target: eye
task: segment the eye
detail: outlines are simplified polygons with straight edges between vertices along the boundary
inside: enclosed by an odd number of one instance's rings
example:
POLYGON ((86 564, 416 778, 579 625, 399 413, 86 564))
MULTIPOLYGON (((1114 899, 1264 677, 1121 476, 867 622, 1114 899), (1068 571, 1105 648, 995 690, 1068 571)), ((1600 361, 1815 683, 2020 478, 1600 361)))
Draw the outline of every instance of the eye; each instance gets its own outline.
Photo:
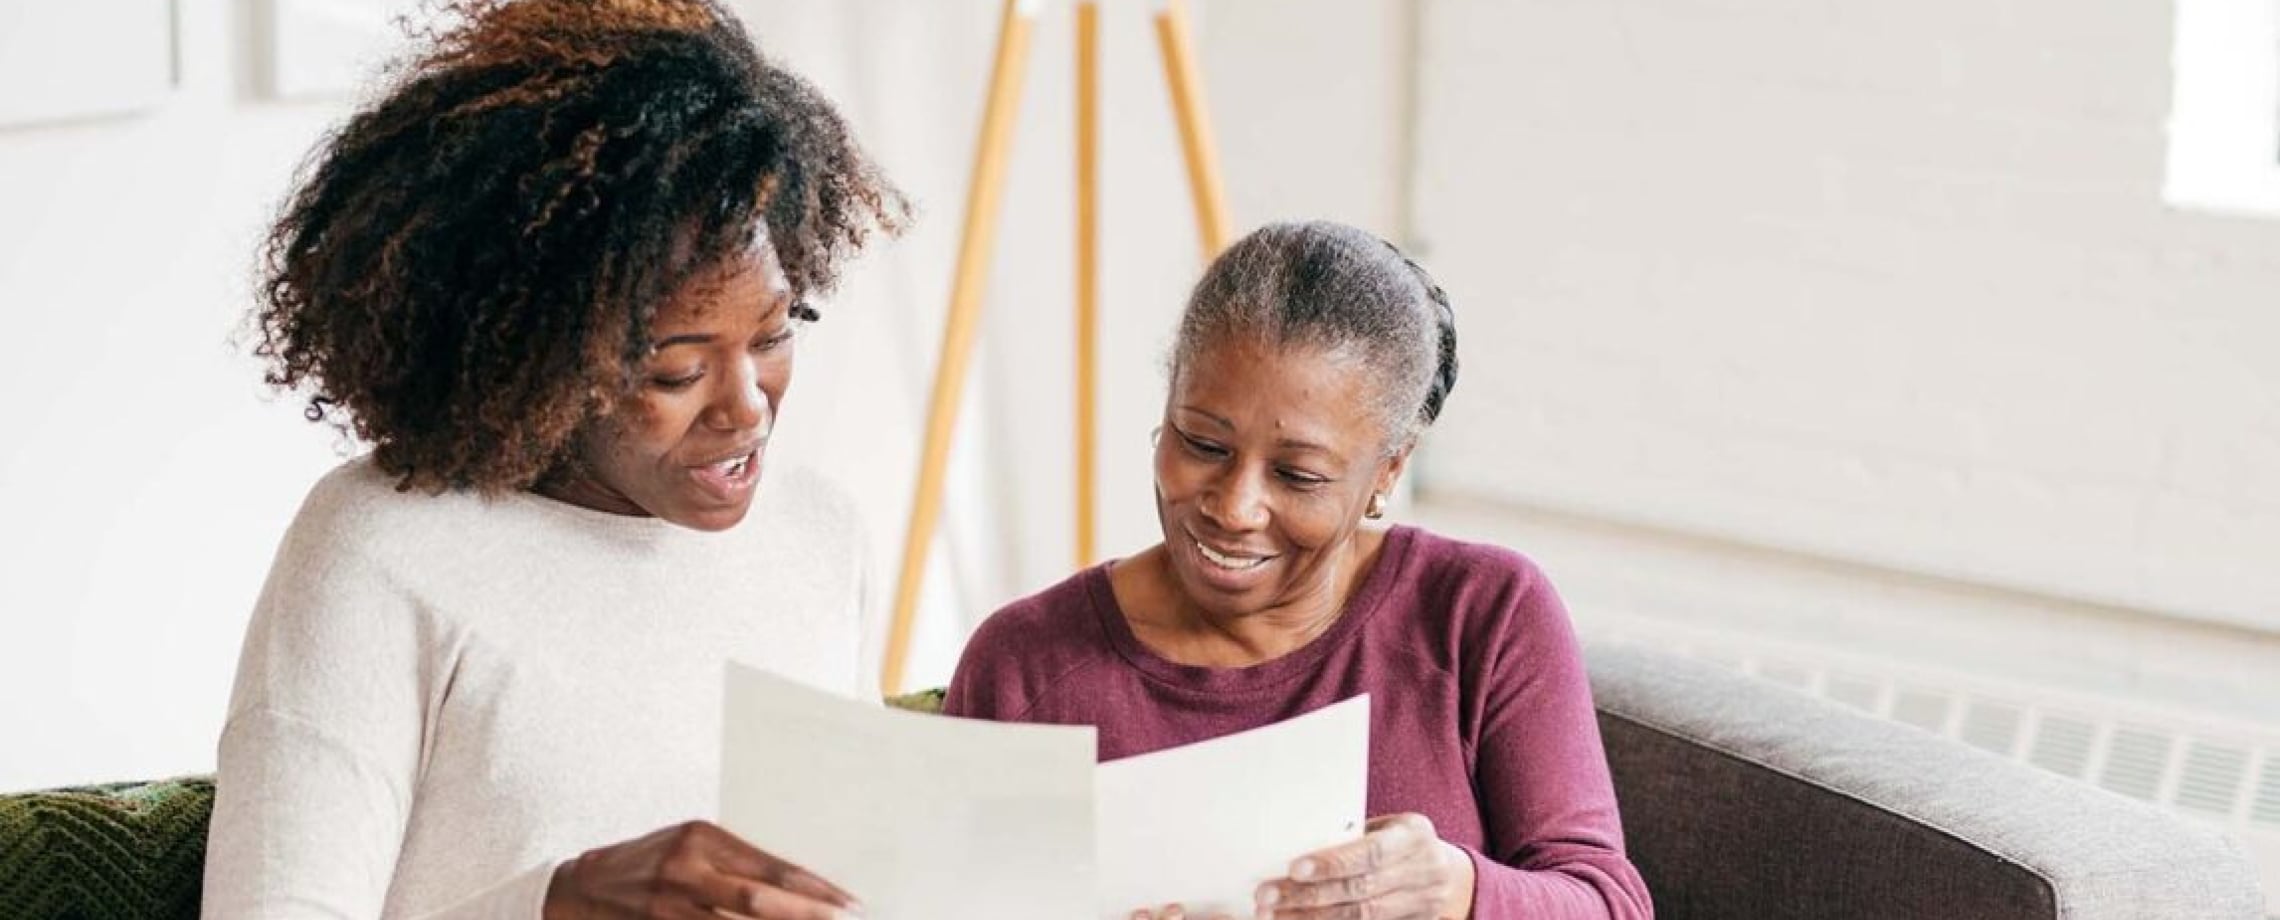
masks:
POLYGON ((1328 484, 1331 480, 1324 477, 1293 468, 1284 467, 1276 469, 1277 476, 1289 485, 1302 490, 1312 490, 1328 484))
POLYGON ((1197 456, 1209 459, 1218 459, 1226 457, 1228 453, 1226 448, 1181 432, 1179 436, 1183 446, 1187 451, 1197 456))
POLYGON ((766 353, 773 352, 790 343, 795 338, 796 326, 786 325, 775 332, 764 336, 755 342, 753 348, 755 352, 766 353))
POLYGON ((685 389, 692 385, 702 378, 704 371, 700 368, 680 375, 663 375, 653 376, 649 381, 652 386, 663 390, 676 391, 685 389))

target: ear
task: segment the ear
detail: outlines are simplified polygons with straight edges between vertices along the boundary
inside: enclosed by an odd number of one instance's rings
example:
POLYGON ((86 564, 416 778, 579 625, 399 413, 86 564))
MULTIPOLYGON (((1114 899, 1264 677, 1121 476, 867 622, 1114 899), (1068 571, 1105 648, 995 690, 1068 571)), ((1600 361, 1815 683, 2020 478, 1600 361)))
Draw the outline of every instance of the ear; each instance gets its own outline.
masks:
POLYGON ((1372 493, 1390 496, 1396 483, 1405 472, 1416 442, 1412 438, 1409 443, 1400 448, 1394 456, 1384 462, 1373 483, 1372 493))

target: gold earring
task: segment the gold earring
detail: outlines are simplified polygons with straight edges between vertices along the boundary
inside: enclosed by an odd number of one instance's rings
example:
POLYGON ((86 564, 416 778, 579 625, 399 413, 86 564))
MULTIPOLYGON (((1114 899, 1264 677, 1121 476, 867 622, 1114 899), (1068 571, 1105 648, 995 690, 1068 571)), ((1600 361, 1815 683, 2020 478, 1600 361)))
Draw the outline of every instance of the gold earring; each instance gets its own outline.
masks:
POLYGON ((1365 515, 1368 519, 1375 520, 1383 518, 1386 508, 1386 497, 1384 493, 1373 493, 1368 504, 1365 515))

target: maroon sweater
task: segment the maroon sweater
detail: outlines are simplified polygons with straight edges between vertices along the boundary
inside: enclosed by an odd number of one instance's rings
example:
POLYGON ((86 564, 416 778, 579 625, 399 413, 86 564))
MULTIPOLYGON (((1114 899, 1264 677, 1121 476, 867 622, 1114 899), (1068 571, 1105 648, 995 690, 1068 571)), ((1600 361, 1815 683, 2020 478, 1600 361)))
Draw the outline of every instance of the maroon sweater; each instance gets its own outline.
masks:
POLYGON ((1005 721, 1095 725, 1103 761, 1141 754, 1270 724, 1364 693, 1372 695, 1368 810, 1371 815, 1416 811, 1430 818, 1442 837, 1472 854, 1477 875, 1474 918, 1646 918, 1652 913, 1645 885, 1625 855, 1619 819, 1584 669, 1566 612, 1549 582, 1528 559, 1503 548, 1454 541, 1409 527, 1395 527, 1340 618, 1311 643, 1279 658, 1248 668, 1226 669, 1180 665, 1151 652, 1136 638, 1113 596, 1107 566, 1096 566, 996 612, 972 636, 949 688, 946 713, 1005 721))

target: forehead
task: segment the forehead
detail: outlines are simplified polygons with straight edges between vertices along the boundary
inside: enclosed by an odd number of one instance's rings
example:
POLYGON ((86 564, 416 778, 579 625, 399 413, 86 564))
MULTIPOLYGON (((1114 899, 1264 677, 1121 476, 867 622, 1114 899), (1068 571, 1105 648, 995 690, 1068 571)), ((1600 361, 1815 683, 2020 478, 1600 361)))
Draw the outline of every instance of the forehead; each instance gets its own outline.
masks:
POLYGON ((695 274, 658 309, 653 323, 661 329, 727 322, 757 321, 787 304, 792 294, 789 283, 771 248, 762 244, 695 274))
POLYGON ((1256 339, 1239 338, 1200 349, 1181 364, 1173 388, 1175 406, 1201 410, 1225 418, 1240 428, 1268 428, 1286 435, 1308 435, 1317 440, 1365 440, 1376 436, 1376 382, 1366 363, 1348 351, 1305 345, 1280 345, 1256 339))

